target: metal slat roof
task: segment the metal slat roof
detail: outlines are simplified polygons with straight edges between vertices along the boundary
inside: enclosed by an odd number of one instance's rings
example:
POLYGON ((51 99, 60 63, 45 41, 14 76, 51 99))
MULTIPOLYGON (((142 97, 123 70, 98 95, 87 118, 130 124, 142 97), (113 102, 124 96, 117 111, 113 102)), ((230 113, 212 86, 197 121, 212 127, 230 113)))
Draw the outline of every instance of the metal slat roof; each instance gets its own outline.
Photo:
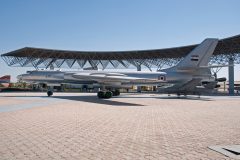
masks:
MULTIPOLYGON (((36 58, 49 58, 70 59, 74 59, 72 58, 81 59, 92 59, 101 60, 108 59, 106 60, 113 59, 135 59, 139 58, 143 59, 154 58, 180 58, 184 56, 189 53, 192 49, 196 47, 198 44, 194 45, 193 45, 171 48, 161 49, 145 50, 123 51, 77 51, 59 50, 39 48, 26 47, 7 53, 0 55, 3 56, 28 57, 29 56, 36 58)), ((239 53, 240 51, 240 35, 236 36, 219 40, 219 42, 215 50, 214 55, 223 54, 230 54, 239 53)))
MULTIPOLYGON (((121 60, 126 60, 130 63, 134 63, 130 60, 143 59, 141 60, 148 59, 179 59, 183 57, 187 54, 199 44, 194 44, 196 45, 191 45, 179 47, 170 48, 162 49, 142 50, 126 51, 79 51, 59 50, 51 49, 37 48, 27 47, 3 54, 1 56, 7 63, 10 67, 12 64, 20 63, 18 64, 24 63, 20 66, 26 66, 25 62, 26 63, 34 64, 30 62, 32 60, 41 59, 41 61, 46 61, 43 59, 51 59, 50 64, 54 62, 59 59, 74 60, 86 60, 90 62, 93 60, 116 60, 121 62, 121 60), (11 61, 13 63, 10 63, 10 59, 11 61)), ((233 54, 240 53, 240 34, 235 36, 219 40, 218 44, 212 56, 225 55, 229 55, 233 54)), ((71 69, 72 64, 69 66, 71 69)))

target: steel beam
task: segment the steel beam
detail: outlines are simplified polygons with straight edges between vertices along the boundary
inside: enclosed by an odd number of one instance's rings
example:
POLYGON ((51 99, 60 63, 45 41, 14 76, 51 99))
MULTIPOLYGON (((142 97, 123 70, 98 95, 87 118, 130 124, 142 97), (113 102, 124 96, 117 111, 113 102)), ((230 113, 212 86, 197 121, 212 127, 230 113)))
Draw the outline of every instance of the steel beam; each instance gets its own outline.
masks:
POLYGON ((232 56, 230 57, 229 58, 229 65, 228 69, 229 79, 229 95, 232 96, 234 95, 234 60, 232 56))
MULTIPOLYGON (((141 71, 141 65, 137 65, 137 71, 141 71)), ((137 86, 137 92, 141 92, 141 86, 137 86)))

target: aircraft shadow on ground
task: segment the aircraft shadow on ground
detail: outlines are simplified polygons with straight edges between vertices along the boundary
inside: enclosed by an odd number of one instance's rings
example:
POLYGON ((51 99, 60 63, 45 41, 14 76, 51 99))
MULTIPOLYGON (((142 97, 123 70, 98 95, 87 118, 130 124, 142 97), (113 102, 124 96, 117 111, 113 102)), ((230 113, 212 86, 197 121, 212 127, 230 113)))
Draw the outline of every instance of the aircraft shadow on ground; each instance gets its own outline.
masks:
POLYGON ((169 100, 173 99, 180 100, 191 100, 206 101, 213 101, 213 99, 204 97, 200 97, 199 99, 199 97, 189 96, 185 97, 183 96, 179 97, 175 96, 160 96, 162 97, 156 96, 146 96, 136 97, 138 96, 134 97, 125 96, 121 96, 119 97, 115 97, 118 98, 147 98, 145 99, 149 98, 164 99, 169 100))
POLYGON ((0 96, 1 97, 20 97, 18 98, 24 97, 28 97, 37 98, 42 97, 43 98, 47 96, 27 96, 29 95, 23 96, 24 95, 18 96, 7 96, 3 95, 5 96, 0 96))
MULTIPOLYGON (((43 96, 3 96, 6 97, 27 97, 38 98, 36 97, 43 98, 53 98, 69 100, 87 102, 92 103, 109 105, 116 106, 144 106, 146 105, 131 103, 123 102, 113 101, 113 99, 123 98, 131 98, 129 99, 138 98, 147 98, 145 99, 151 98, 171 100, 189 100, 206 101, 214 101, 210 98, 200 97, 202 98, 192 96, 182 97, 184 96, 179 97, 175 96, 155 96, 140 96, 142 97, 134 96, 134 97, 126 95, 122 95, 122 96, 112 98, 112 99, 100 99, 95 96, 55 96, 51 97, 43 96)), ((132 95, 134 94, 129 94, 132 95)))
POLYGON ((54 98, 63 99, 70 100, 79 101, 92 103, 101 104, 109 105, 118 106, 143 106, 145 105, 131 103, 123 102, 113 101, 113 99, 100 99, 95 96, 54 96, 50 98, 54 98))
POLYGON ((165 97, 156 97, 154 98, 163 99, 171 99, 186 100, 191 100, 206 101, 214 101, 210 98, 200 97, 202 98, 190 96, 184 97, 171 96, 167 96, 165 97))

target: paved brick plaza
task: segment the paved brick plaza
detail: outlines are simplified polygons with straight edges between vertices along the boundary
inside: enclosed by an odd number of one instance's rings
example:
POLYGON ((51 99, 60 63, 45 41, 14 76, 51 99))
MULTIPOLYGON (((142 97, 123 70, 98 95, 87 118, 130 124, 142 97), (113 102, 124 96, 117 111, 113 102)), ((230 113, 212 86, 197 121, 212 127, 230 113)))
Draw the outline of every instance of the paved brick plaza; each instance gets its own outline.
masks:
POLYGON ((29 159, 33 160, 38 159, 84 159, 172 159, 215 159, 219 160, 224 159, 231 159, 222 155, 207 148, 208 146, 217 145, 223 145, 240 144, 240 97, 204 97, 199 100, 198 98, 178 99, 174 96, 168 97, 164 95, 142 94, 124 94, 120 97, 107 100, 101 100, 97 99, 95 94, 85 93, 55 93, 54 97, 45 97, 46 93, 0 93, 0 160, 29 159))

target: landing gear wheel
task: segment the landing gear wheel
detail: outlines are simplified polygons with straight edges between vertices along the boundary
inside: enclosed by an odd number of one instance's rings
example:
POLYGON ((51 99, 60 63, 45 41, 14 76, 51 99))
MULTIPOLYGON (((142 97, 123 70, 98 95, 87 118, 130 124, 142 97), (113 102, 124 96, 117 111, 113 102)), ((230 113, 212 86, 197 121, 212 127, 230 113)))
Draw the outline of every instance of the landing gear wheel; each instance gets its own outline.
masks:
POLYGON ((179 93, 177 93, 177 94, 177 95, 179 99, 181 94, 179 93))
POLYGON ((110 98, 114 95, 113 94, 111 91, 107 91, 105 94, 105 98, 109 99, 110 98))
POLYGON ((97 94, 98 98, 101 99, 105 97, 105 92, 103 91, 99 91, 97 94))
POLYGON ((107 92, 103 91, 99 91, 97 95, 99 99, 100 98, 101 99, 106 98, 107 99, 112 98, 113 94, 111 91, 105 91, 107 92))
POLYGON ((119 96, 120 95, 120 91, 118 90, 114 90, 116 91, 112 91, 114 97, 115 96, 119 96))
POLYGON ((49 97, 53 95, 53 92, 51 91, 47 91, 48 98, 49 97))

